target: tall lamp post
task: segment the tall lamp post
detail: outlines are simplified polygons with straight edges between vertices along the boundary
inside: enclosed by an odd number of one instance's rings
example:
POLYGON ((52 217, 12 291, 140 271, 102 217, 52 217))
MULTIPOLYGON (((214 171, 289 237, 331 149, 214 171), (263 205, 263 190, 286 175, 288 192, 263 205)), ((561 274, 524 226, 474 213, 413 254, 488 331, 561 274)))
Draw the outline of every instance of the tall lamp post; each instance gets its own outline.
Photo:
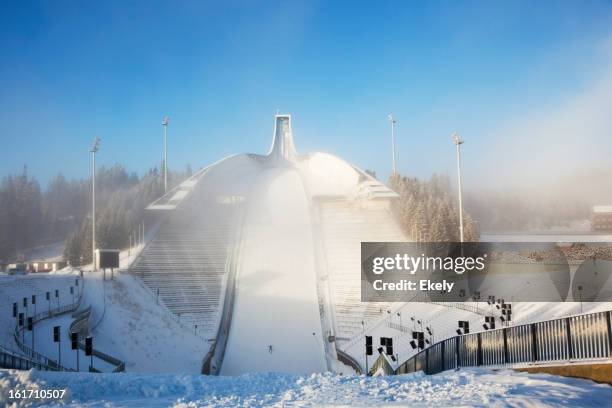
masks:
POLYGON ((164 193, 167 192, 167 167, 168 169, 167 162, 167 127, 169 123, 169 119, 168 116, 165 116, 162 121, 162 125, 164 129, 164 193))
POLYGON ((95 269, 95 260, 96 238, 96 234, 95 199, 95 182, 96 160, 96 154, 99 149, 100 138, 95 137, 92 144, 90 151, 92 154, 92 270, 95 269))
POLYGON ((459 210, 459 218, 460 238, 460 242, 464 242, 463 214, 462 203, 462 188, 461 165, 461 160, 460 145, 464 143, 464 141, 460 139, 459 135, 457 133, 453 133, 452 138, 453 142, 456 146, 457 163, 458 179, 458 188, 459 210))
POLYGON ((388 119, 391 125, 391 134, 392 156, 392 174, 395 175, 397 174, 396 167, 396 163, 395 142, 395 128, 397 121, 393 116, 392 114, 388 114, 388 119))

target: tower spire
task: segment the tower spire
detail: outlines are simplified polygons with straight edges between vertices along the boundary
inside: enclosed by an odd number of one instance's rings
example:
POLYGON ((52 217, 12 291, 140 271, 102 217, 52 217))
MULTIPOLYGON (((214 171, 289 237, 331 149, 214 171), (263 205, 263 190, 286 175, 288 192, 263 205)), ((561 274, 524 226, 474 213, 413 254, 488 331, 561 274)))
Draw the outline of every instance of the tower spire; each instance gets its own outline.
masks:
POLYGON ((291 116, 287 114, 277 114, 275 117, 275 127, 273 141, 272 145, 268 153, 268 157, 274 160, 285 160, 290 162, 295 161, 297 154, 294 144, 291 125, 291 116))

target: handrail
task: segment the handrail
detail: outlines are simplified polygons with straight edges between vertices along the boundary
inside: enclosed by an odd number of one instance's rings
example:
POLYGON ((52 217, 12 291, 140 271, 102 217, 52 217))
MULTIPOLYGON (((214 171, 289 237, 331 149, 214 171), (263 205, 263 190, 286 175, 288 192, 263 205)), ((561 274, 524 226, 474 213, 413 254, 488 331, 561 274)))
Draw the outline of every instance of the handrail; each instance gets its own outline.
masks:
MULTIPOLYGON (((71 323, 68 334, 69 336, 73 333, 79 333, 81 336, 86 335, 90 332, 89 324, 89 320, 91 316, 92 307, 90 305, 85 309, 74 313, 75 320, 71 323)), ((92 355, 116 367, 112 372, 121 372, 125 371, 125 362, 102 352, 94 348, 92 351, 92 355)), ((78 348, 85 351, 85 345, 82 341, 78 341, 78 348)))
POLYGON ((35 361, 26 357, 21 356, 14 352, 7 349, 3 347, 0 347, 0 368, 10 369, 27 370, 34 368, 41 370, 52 371, 58 371, 58 367, 35 361))
POLYGON ((224 301, 218 328, 214 341, 206 355, 204 357, 201 370, 202 374, 219 374, 223 361, 232 320, 234 304, 234 299, 237 286, 237 279, 238 259, 240 255, 242 247, 242 232, 244 227, 243 223, 244 219, 243 208, 238 208, 238 211, 236 223, 238 227, 234 239, 233 250, 226 264, 227 268, 227 280, 224 301))
POLYGON ((360 365, 357 361, 357 360, 352 357, 345 352, 337 348, 336 347, 336 351, 338 358, 339 361, 351 367, 360 375, 363 371, 360 365))
MULTIPOLYGON (((30 347, 24 344, 20 339, 25 328, 26 322, 24 322, 24 326, 20 327, 16 325, 14 333, 14 340, 18 347, 27 357, 32 359, 32 363, 46 366, 50 369, 57 371, 72 371, 72 370, 62 366, 59 363, 44 355, 35 351, 30 347)), ((32 317, 32 322, 33 324, 49 318, 59 316, 77 309, 81 302, 83 297, 84 287, 81 286, 77 302, 38 313, 32 317)), ((83 285, 83 281, 81 277, 82 286, 83 285)))
MULTIPOLYGON (((145 251, 146 248, 149 244, 153 240, 162 224, 165 222, 165 218, 154 223, 145 234, 144 241, 140 250, 134 259, 130 262, 125 270, 129 272, 131 271, 132 267, 138 264, 145 251)), ((129 250, 131 251, 131 247, 129 250)))
POLYGON ((372 376, 377 374, 382 371, 383 375, 393 375, 395 371, 394 370, 389 362, 387 357, 384 351, 379 354, 379 355, 372 366, 367 374, 368 376, 372 376))
MULTIPOLYGON (((40 353, 35 351, 21 341, 22 333, 26 328, 25 323, 23 327, 15 326, 14 339, 19 349, 24 353, 26 357, 19 356, 7 349, 0 350, 0 365, 7 364, 6 368, 26 369, 35 368, 56 371, 76 371, 63 366, 54 360, 40 353)), ((84 326, 87 333, 88 329, 89 318, 91 314, 91 305, 82 310, 78 311, 83 297, 84 287, 82 287, 77 302, 38 313, 32 317, 33 324, 49 318, 60 316, 64 314, 72 312, 72 316, 76 319, 69 325, 68 336, 77 329, 80 333, 84 326)), ((125 371, 125 363, 118 359, 94 349, 92 354, 102 360, 116 366, 113 372, 125 371)), ((78 347, 84 351, 85 347, 84 343, 79 342, 78 347)))
MULTIPOLYGON (((481 316, 486 316, 488 315, 485 309, 478 306, 474 306, 470 304, 463 302, 446 302, 430 301, 424 303, 428 303, 437 305, 450 308, 467 311, 481 316)), ((472 303, 480 303, 478 302, 469 302, 472 303)))
POLYGON ((89 319, 91 312, 91 304, 85 309, 78 311, 74 312, 72 316, 75 320, 70 324, 69 329, 69 333, 79 333, 83 336, 89 332, 89 319))
MULTIPOLYGON (((21 341, 22 333, 25 329, 26 325, 22 326, 16 325, 14 333, 14 339, 18 347, 24 354, 40 364, 47 366, 56 371, 73 371, 73 370, 62 366, 54 360, 40 353, 35 351, 30 347, 26 345, 21 341)), ((59 316, 73 311, 77 309, 82 297, 82 292, 77 303, 66 305, 53 309, 41 312, 32 317, 33 319, 33 324, 49 318, 59 316)))
MULTIPOLYGON (((136 278, 140 285, 152 298, 156 300, 158 305, 165 309, 170 315, 175 315, 175 313, 169 309, 162 299, 160 301, 158 294, 154 293, 152 288, 143 281, 141 275, 133 271, 133 266, 137 265, 137 261, 143 256, 148 245, 154 242, 155 237, 164 222, 167 222, 167 218, 156 223, 154 227, 150 229, 149 234, 151 238, 143 247, 137 256, 126 270, 126 273, 136 278)), ((176 321, 179 325, 187 330, 191 331, 193 328, 188 327, 181 321, 180 318, 176 321)), ((198 331, 195 335, 205 340, 202 335, 198 331)))
POLYGON ((393 374, 401 374, 423 370, 428 375, 451 369, 467 366, 475 366, 521 364, 529 364, 546 362, 606 359, 612 357, 612 311, 602 311, 553 319, 450 337, 434 344, 416 354, 398 366, 393 374))
MULTIPOLYGON (((444 307, 467 311, 482 316, 488 315, 484 310, 470 305, 463 305, 463 302, 438 302, 423 300, 418 300, 419 297, 428 296, 421 292, 417 292, 410 299, 398 306, 390 310, 390 316, 394 315, 408 304, 412 302, 417 303, 422 303, 433 304, 444 307)), ((389 316, 384 316, 383 318, 373 319, 360 331, 360 333, 350 338, 344 348, 345 349, 349 349, 362 340, 364 334, 375 330, 385 324, 390 327, 391 322, 389 316)))

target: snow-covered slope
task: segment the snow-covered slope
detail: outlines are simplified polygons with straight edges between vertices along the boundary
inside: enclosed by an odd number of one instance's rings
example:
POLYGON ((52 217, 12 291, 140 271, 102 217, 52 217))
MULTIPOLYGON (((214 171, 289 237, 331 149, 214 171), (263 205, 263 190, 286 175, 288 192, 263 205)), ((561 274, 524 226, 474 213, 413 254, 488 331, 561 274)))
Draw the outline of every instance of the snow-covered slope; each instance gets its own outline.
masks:
POLYGON ((157 304, 155 297, 135 277, 122 273, 114 275, 116 279, 103 281, 100 273, 85 273, 85 295, 82 306, 92 305, 94 311, 92 321, 95 348, 122 360, 126 363, 126 371, 133 372, 200 373, 202 358, 209 348, 206 338, 196 332, 192 326, 187 325, 175 318, 163 305, 157 304))
POLYGON ((173 190, 149 208, 164 219, 159 229, 130 269, 133 276, 141 278, 173 313, 185 318, 199 310, 198 322, 206 322, 206 333, 215 345, 211 368, 214 373, 220 361, 223 375, 258 371, 277 371, 298 373, 319 372, 335 366, 335 350, 329 340, 342 329, 347 338, 355 334, 358 323, 375 315, 376 305, 363 307, 359 303, 359 242, 363 240, 400 240, 404 238, 389 214, 388 203, 396 194, 374 179, 339 158, 326 153, 298 154, 294 147, 289 116, 277 115, 272 147, 268 155, 242 154, 231 156, 203 169, 181 189, 173 190), (222 218, 210 203, 235 206, 240 214, 240 221, 232 225, 231 240, 221 237, 205 218, 217 222, 222 218), (330 199, 337 200, 343 213, 321 217, 317 202, 330 199), (335 236, 321 244, 328 223, 337 229, 347 228, 337 246, 335 236), (232 297, 226 286, 236 276, 236 294, 232 297), (220 250, 206 251, 206 245, 215 245, 220 250), (340 325, 333 324, 336 311, 339 316, 340 325), (232 311, 220 321, 223 309, 232 311), (169 235, 167 225, 178 225, 169 235), (194 228, 199 228, 198 235, 189 235, 194 228), (329 264, 324 260, 328 255, 333 261, 329 264), (331 293, 326 282, 332 282, 331 293), (222 347, 227 337, 227 348, 222 347))
MULTIPOLYGON (((16 276, 0 275, 0 344, 17 351, 17 346, 14 341, 13 335, 16 321, 12 316, 13 303, 18 302, 18 312, 26 313, 26 308, 23 307, 23 298, 27 297, 27 316, 31 316, 38 312, 71 304, 78 299, 78 289, 75 284, 76 276, 71 274, 56 275, 43 273, 16 276), (36 295, 36 305, 31 304, 31 296, 36 295), (50 301, 46 301, 46 292, 50 292, 50 301), (59 297, 55 299, 55 290, 58 290, 59 297), (69 294, 71 285, 73 289, 73 294, 69 294)), ((55 355, 49 357, 55 358, 55 355)))
MULTIPOLYGON (((478 369, 447 372, 432 376, 425 376, 419 373, 388 377, 342 376, 327 373, 304 376, 284 374, 249 374, 236 377, 219 377, 191 375, 77 374, 29 371, 20 372, 0 370, 0 403, 8 404, 6 397, 10 389, 67 389, 66 397, 60 402, 46 401, 46 407, 173 407, 177 408, 246 406, 250 407, 379 406, 442 407, 460 406, 465 407, 557 407, 561 406, 584 407, 606 407, 612 399, 612 387, 585 380, 565 378, 542 374, 537 375, 505 371, 478 369)), ((26 404, 20 400, 19 406, 26 404)))
POLYGON ((308 203, 298 175, 293 169, 275 168, 264 171, 253 188, 246 212, 237 279, 238 290, 229 338, 221 373, 226 375, 248 372, 270 371, 304 373, 325 371, 326 366, 316 288, 316 273, 314 269, 314 253, 308 203))

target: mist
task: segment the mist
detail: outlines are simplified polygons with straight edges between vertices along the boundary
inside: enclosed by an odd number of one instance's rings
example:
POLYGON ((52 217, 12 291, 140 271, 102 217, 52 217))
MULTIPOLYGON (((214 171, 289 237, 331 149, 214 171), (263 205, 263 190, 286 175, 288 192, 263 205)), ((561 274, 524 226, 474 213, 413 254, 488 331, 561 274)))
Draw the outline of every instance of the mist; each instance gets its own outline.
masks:
POLYGON ((528 115, 503 124, 493 130, 487 145, 488 154, 476 160, 475 165, 465 169, 471 181, 466 182, 467 206, 484 229, 510 229, 566 227, 573 222, 589 219, 592 205, 612 204, 612 41, 608 41, 604 48, 608 56, 597 77, 578 91, 553 105, 545 105, 534 108, 528 115))

